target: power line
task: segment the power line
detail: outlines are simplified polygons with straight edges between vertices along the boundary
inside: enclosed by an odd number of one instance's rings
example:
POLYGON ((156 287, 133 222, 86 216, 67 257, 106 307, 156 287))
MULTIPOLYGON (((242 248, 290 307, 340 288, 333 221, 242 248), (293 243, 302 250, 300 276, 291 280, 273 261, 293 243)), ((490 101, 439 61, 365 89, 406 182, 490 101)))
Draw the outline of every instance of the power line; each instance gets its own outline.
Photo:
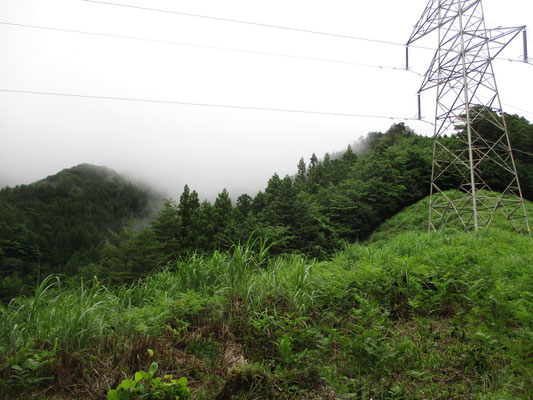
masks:
MULTIPOLYGON (((82 1, 112 6, 123 7, 140 10, 181 15, 191 17, 227 22, 258 26, 265 28, 270 28, 313 34, 317 35, 348 39, 364 41, 375 43, 405 47, 405 43, 396 42, 349 35, 299 28, 281 25, 269 24, 237 19, 220 17, 170 10, 138 6, 134 5, 117 3, 97 0, 82 0, 82 1)), ((429 50, 436 50, 433 48, 422 46, 410 46, 410 47, 429 50)))
MULTIPOLYGON (((403 67, 384 66, 380 65, 350 62, 346 61, 313 57, 309 57, 286 54, 233 48, 218 46, 214 46, 191 43, 148 38, 133 36, 113 34, 69 29, 38 25, 34 25, 0 21, 0 25, 21 28, 26 28, 78 34, 101 37, 108 37, 116 39, 140 41, 170 45, 193 47, 208 49, 241 53, 268 56, 282 57, 307 61, 311 61, 331 63, 349 65, 361 67, 374 68, 384 70, 389 70, 409 72, 422 77, 422 74, 411 69, 407 70, 403 67)), ((528 114, 533 114, 530 112, 508 104, 502 104, 508 107, 521 111, 528 114)), ((512 62, 524 61, 509 59, 499 59, 512 62)), ((529 62, 528 65, 533 65, 529 62)))
MULTIPOLYGON (((384 70, 390 70, 408 72, 421 76, 422 74, 411 69, 407 69, 404 67, 398 67, 354 62, 316 57, 301 56, 283 53, 268 52, 262 51, 242 49, 220 46, 205 45, 196 43, 174 41, 133 36, 86 31, 46 26, 17 23, 4 21, 0 21, 0 25, 22 28, 36 29, 95 36, 102 37, 107 37, 116 39, 140 41, 144 42, 171 45, 190 47, 232 52, 265 56, 270 56, 309 61, 321 62, 379 69, 384 70)), ((525 63, 533 66, 533 64, 522 60, 506 59, 496 58, 504 61, 525 63)))
POLYGON ((528 152, 523 151, 515 148, 513 148, 513 152, 519 152, 533 157, 533 154, 528 152))
MULTIPOLYGON (((13 27, 45 30, 95 36, 104 37, 108 37, 117 39, 132 40, 171 45, 186 46, 225 51, 254 54, 257 55, 283 57, 311 61, 343 64, 356 66, 410 72, 420 76, 423 75, 415 71, 401 67, 384 66, 372 64, 359 63, 330 59, 311 57, 299 56, 287 54, 258 51, 206 45, 140 37, 87 31, 69 29, 46 26, 17 23, 0 21, 0 25, 4 25, 13 27)), ((382 116, 351 114, 314 112, 308 111, 292 110, 262 109, 274 111, 301 112, 319 114, 360 117, 370 117, 391 119, 412 120, 419 121, 433 125, 431 122, 416 118, 405 118, 382 116)), ((115 98, 100 96, 92 96, 69 94, 23 91, 13 91, 11 92, 42 94, 58 95, 107 99, 154 102, 167 102, 157 100, 139 99, 115 98)), ((167 103, 191 105, 202 105, 204 104, 173 102, 168 102, 167 103)), ((226 106, 229 108, 254 109, 253 107, 226 106)), ((528 111, 506 104, 504 105, 521 111, 530 114, 528 111)), ((508 59, 505 61, 516 62, 521 60, 508 59)), ((93 2, 102 3, 102 2, 91 0, 82 0, 93 2)), ((11 90, 0 90, 5 92, 11 90)), ((218 105, 211 105, 214 107, 220 106, 218 105)), ((205 106, 211 106, 206 103, 205 106)))
POLYGON ((530 115, 533 115, 533 113, 524 109, 508 104, 504 103, 502 103, 503 106, 517 110, 530 115))
POLYGON ((526 64, 530 66, 533 66, 533 64, 529 61, 532 60, 533 60, 533 59, 529 58, 527 60, 525 59, 516 59, 502 58, 496 57, 495 60, 512 62, 513 63, 517 63, 526 64))
MULTIPOLYGON (((256 22, 238 19, 219 17, 193 13, 156 8, 147 7, 96 0, 81 0, 83 1, 98 4, 129 8, 138 10, 155 12, 172 14, 198 18, 248 25, 259 26, 259 27, 277 29, 298 32, 331 37, 356 40, 395 46, 406 47, 405 43, 376 39, 365 37, 348 35, 293 27, 283 25, 279 25, 256 22)), ((416 45, 409 45, 410 48, 422 49, 427 50, 436 51, 436 49, 432 47, 416 45)), ((505 59, 506 61, 513 62, 521 62, 533 65, 526 60, 505 59)))
MULTIPOLYGON (((517 107, 507 103, 503 103, 502 101, 501 105, 506 107, 501 111, 507 112, 507 108, 511 108, 527 114, 533 115, 533 113, 524 109, 517 107)), ((479 97, 484 100, 488 102, 490 102, 491 99, 486 96, 482 96, 480 95, 479 97)))
POLYGON ((158 43, 162 44, 192 47, 215 50, 266 56, 270 56, 287 58, 300 60, 340 64, 362 67, 400 71, 410 72, 420 76, 423 75, 412 70, 407 70, 403 67, 384 66, 380 65, 351 62, 347 61, 314 57, 299 56, 288 54, 241 49, 218 46, 214 46, 183 42, 147 38, 132 36, 113 34, 102 33, 61 28, 45 26, 33 25, 0 21, 0 25, 4 25, 13 27, 37 29, 78 34, 112 38, 117 39, 141 41, 153 43, 158 43))
POLYGON ((246 106, 191 102, 155 99, 135 98, 77 94, 79 93, 74 93, 52 92, 9 89, 0 88, 0 92, 39 95, 44 95, 92 99, 120 101, 179 105, 217 108, 246 110, 253 111, 263 111, 308 114, 347 117, 385 119, 393 120, 418 121, 433 125, 431 122, 421 120, 411 117, 401 117, 381 115, 360 114, 331 112, 290 109, 246 106))

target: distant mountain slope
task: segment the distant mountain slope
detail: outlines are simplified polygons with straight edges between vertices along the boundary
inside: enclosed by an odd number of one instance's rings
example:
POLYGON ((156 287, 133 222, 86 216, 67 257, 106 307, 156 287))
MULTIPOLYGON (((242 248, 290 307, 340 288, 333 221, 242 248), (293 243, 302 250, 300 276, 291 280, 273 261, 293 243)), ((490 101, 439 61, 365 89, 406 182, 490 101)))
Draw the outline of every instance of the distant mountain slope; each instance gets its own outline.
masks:
POLYGON ((10 297, 15 289, 25 285, 33 286, 39 277, 50 273, 74 275, 80 267, 99 259, 101 249, 111 231, 119 232, 130 219, 144 218, 148 215, 149 193, 134 186, 111 169, 87 164, 82 164, 65 170, 34 183, 0 190, 0 285, 0 298, 10 297))
MULTIPOLYGON (((411 231, 418 232, 426 232, 428 228, 428 218, 429 196, 424 198, 412 205, 405 208, 397 214, 387 220, 377 228, 369 239, 372 242, 386 240, 400 233, 411 231)), ((492 228, 507 230, 514 230, 502 213, 496 213, 491 225, 492 228)), ((525 200, 526 210, 530 223, 533 223, 533 202, 525 200)))

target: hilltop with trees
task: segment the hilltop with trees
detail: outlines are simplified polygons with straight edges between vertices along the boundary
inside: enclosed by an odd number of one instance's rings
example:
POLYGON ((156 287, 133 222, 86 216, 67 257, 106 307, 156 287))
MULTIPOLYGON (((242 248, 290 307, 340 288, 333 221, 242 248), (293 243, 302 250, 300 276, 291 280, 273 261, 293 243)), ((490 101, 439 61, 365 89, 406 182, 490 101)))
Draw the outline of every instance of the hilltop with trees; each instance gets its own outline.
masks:
MULTIPOLYGON (((358 153, 350 147, 339 153, 299 161, 294 175, 281 177, 275 173, 256 196, 240 195, 234 204, 224 189, 213 203, 200 200, 197 192, 186 186, 177 200, 165 200, 160 211, 151 215, 153 197, 106 168, 82 165, 61 172, 42 181, 0 191, 0 268, 4 305, 0 305, 0 394, 8 398, 107 399, 159 398, 232 399, 341 399, 525 399, 533 397, 531 339, 533 332, 533 283, 530 272, 533 261, 533 241, 512 231, 499 216, 490 230, 469 234, 451 227, 437 233, 426 234, 428 195, 433 142, 399 123, 384 133, 374 132, 363 138, 358 153)), ((519 116, 507 116, 524 196, 533 199, 533 125, 519 116)), ((453 188, 460 178, 452 173, 446 176, 447 187, 453 188)), ((503 179, 487 170, 495 189, 503 179)), ((529 216, 533 215, 533 204, 525 200, 529 216)), ((456 137, 445 138, 452 147, 456 137)))

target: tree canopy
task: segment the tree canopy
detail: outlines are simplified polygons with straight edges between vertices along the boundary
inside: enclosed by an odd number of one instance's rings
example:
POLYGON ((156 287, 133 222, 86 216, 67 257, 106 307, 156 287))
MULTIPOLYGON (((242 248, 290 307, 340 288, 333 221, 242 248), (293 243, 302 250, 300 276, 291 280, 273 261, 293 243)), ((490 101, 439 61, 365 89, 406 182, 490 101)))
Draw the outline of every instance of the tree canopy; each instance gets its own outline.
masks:
MULTIPOLYGON (((144 276, 155 268, 191 253, 209 253, 226 250, 234 243, 245 242, 252 235, 270 238, 272 253, 299 252, 321 259, 328 257, 348 242, 366 239, 385 220, 429 194, 432 156, 432 142, 430 138, 418 135, 404 124, 393 124, 387 132, 372 132, 360 140, 357 155, 351 147, 320 159, 314 153, 308 161, 300 158, 293 176, 272 175, 264 189, 254 196, 243 194, 234 202, 225 188, 212 203, 200 200, 197 192, 186 185, 178 201, 166 200, 157 215, 141 229, 135 221, 147 216, 148 193, 127 182, 108 169, 83 165, 66 170, 33 184, 0 190, 0 272, 2 279, 0 295, 3 299, 18 293, 24 285, 33 285, 38 277, 50 273, 106 278, 113 282, 123 282, 144 276)), ((506 115, 524 197, 533 201, 533 125, 523 118, 515 115, 506 115)), ((444 179, 443 189, 455 187, 459 179, 451 171, 444 179)), ((490 171, 485 171, 496 189, 506 178, 490 171)), ((490 137, 492 126, 477 126, 490 137)), ((452 147, 457 140, 454 136, 446 138, 452 147)))

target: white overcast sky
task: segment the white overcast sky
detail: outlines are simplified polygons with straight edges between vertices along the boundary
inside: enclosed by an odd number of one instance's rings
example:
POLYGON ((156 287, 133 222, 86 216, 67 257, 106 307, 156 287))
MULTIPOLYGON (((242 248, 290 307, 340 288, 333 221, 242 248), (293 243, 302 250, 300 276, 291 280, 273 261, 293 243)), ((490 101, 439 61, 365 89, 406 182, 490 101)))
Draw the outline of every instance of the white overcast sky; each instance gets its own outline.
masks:
MULTIPOLYGON (((186 182, 204 198, 212 198, 226 186, 233 198, 244 192, 255 195, 273 173, 294 174, 299 158, 339 150, 370 131, 385 131, 395 120, 243 110, 0 92, 0 186, 29 183, 80 163, 102 164, 147 183, 177 198, 186 182)), ((26 28, 0 24, 0 89, 69 93, 88 95, 358 114, 416 117, 416 94, 422 78, 410 72, 141 41, 26 28)), ((80 0, 0 0, 0 22, 32 25, 222 47, 401 68, 405 59, 403 47, 339 38, 92 3, 80 0)), ((342 34, 405 43, 428 0, 375 0, 369 1, 335 0, 107 0, 118 3, 342 34)), ((533 122, 533 65, 499 60, 494 65, 505 111, 520 114, 533 122)), ((533 0, 483 0, 488 26, 511 26, 528 25, 533 33, 533 0)), ((411 68, 425 73, 433 52, 413 49, 410 54, 411 68)), ((434 93, 426 92, 423 99, 423 115, 429 120, 433 119, 434 93)), ((522 57, 522 40, 520 36, 501 56, 514 59, 522 57)), ((411 120, 407 124, 421 134, 432 134, 432 126, 411 120)), ((423 44, 434 47, 437 38, 432 35, 423 44)))

